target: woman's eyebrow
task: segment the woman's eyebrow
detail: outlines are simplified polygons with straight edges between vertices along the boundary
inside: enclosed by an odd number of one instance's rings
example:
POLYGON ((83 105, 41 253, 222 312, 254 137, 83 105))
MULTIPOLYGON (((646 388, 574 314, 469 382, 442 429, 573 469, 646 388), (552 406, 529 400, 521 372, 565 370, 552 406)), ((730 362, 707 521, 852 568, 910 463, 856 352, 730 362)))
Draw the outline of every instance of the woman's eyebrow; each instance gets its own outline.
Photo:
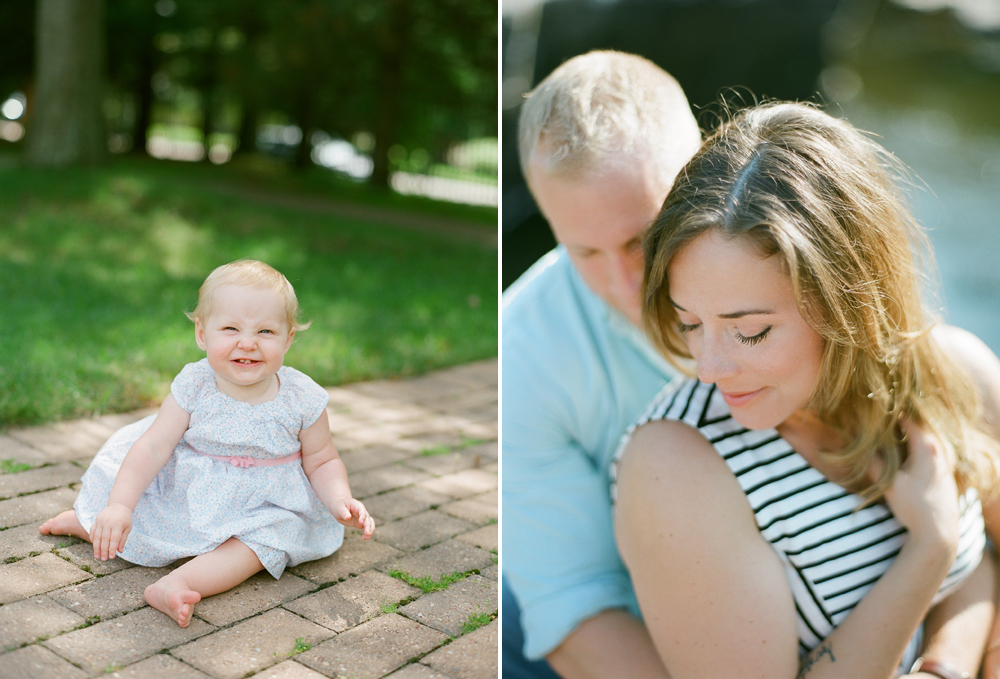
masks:
POLYGON ((719 314, 717 318, 726 319, 736 319, 751 315, 770 315, 775 313, 774 311, 765 309, 752 309, 748 310, 744 310, 723 314, 719 314))
MULTIPOLYGON (((748 310, 742 310, 718 315, 717 317, 723 319, 737 319, 752 315, 771 315, 775 313, 773 310, 765 309, 750 309, 748 310)), ((671 299, 670 302, 677 310, 686 312, 688 311, 671 299)))

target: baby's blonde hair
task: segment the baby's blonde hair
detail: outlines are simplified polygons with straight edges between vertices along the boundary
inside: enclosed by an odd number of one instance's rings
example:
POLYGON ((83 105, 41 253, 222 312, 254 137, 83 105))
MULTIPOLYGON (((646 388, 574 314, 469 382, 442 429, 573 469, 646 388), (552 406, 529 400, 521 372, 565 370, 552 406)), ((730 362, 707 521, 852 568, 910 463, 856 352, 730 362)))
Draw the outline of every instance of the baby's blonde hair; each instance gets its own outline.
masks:
POLYGON ((283 274, 267 264, 256 260, 242 259, 218 267, 210 273, 200 288, 197 307, 193 311, 186 314, 192 321, 203 321, 210 315, 212 299, 216 290, 227 285, 239 285, 274 291, 283 299, 287 322, 290 330, 299 331, 307 329, 312 322, 299 322, 299 310, 297 298, 293 287, 283 274))

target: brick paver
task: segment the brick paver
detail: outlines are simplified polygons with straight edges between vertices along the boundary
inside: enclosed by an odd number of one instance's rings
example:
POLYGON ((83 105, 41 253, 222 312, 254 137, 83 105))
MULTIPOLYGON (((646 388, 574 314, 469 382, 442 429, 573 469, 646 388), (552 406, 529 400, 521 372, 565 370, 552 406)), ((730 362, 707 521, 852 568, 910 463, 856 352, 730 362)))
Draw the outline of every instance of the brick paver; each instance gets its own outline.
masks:
POLYGON ((397 559, 387 566, 387 570, 399 570, 416 578, 429 577, 437 580, 443 575, 449 575, 455 572, 464 573, 494 565, 493 556, 487 551, 456 540, 449 540, 397 559))
POLYGON ((373 679, 381 677, 404 664, 414 657, 423 656, 448 640, 446 635, 396 614, 386 614, 346 631, 302 654, 298 661, 328 677, 349 677, 353 679, 373 679))
POLYGON ((497 465, 497 361, 493 359, 451 368, 408 380, 386 380, 329 388, 332 432, 347 467, 355 494, 364 500, 378 523, 375 538, 362 542, 357 531, 348 530, 343 546, 330 557, 289 568, 279 581, 262 572, 236 588, 197 603, 191 626, 185 629, 144 603, 143 588, 169 570, 135 566, 121 560, 95 561, 89 543, 67 537, 38 535, 42 520, 71 507, 87 464, 105 438, 120 427, 152 413, 152 409, 0 433, 0 459, 29 465, 32 469, 0 476, 0 678, 72 679, 105 676, 121 679, 220 679, 251 676, 261 679, 318 679, 336 676, 406 679, 497 678, 497 620, 468 633, 470 616, 493 620, 498 614, 497 520, 499 503, 497 465), (402 577, 438 579, 458 573, 443 591, 426 592, 403 581, 402 577))
POLYGON ((193 619, 188 628, 182 628, 157 610, 148 607, 43 641, 44 646, 77 665, 91 671, 101 672, 121 668, 167 648, 173 647, 210 632, 215 628, 199 619, 193 619))
POLYGON ((39 594, 51 591, 60 587, 90 579, 92 575, 73 566, 51 553, 47 553, 34 557, 30 557, 13 563, 0 566, 0 603, 5 604, 10 603, 39 594))
POLYGON ((112 679, 210 679, 210 676, 185 664, 166 654, 157 654, 129 666, 106 675, 112 679))
POLYGON ((49 679, 81 679, 91 676, 91 674, 65 660, 46 648, 38 645, 30 645, 0 656, 0 675, 6 679, 38 679, 42 677, 49 679))
POLYGON ((484 524, 490 521, 496 521, 499 517, 499 495, 497 491, 492 491, 440 506, 441 510, 454 516, 479 524, 484 524))
POLYGON ((143 594, 146 587, 155 582, 169 572, 168 568, 133 567, 109 575, 55 591, 49 593, 49 597, 63 606, 87 619, 95 618, 106 619, 139 609, 146 605, 143 594))
POLYGON ((476 623, 488 622, 498 611, 497 583, 479 575, 472 575, 462 580, 452 584, 445 590, 427 594, 401 608, 400 613, 413 620, 428 625, 453 637, 459 637, 465 630, 466 626, 476 623))
POLYGON ((275 664, 296 653, 297 649, 309 647, 333 636, 333 632, 283 609, 275 609, 239 623, 172 650, 172 655, 218 679, 237 679, 275 664))
POLYGON ((341 632, 386 612, 391 612, 399 603, 420 595, 420 590, 400 580, 375 571, 367 571, 359 576, 352 578, 321 591, 285 604, 285 608, 336 632, 341 632))
POLYGON ((461 679, 491 679, 497 677, 498 667, 498 656, 496 651, 499 633, 498 624, 494 622, 463 636, 451 644, 438 649, 420 660, 444 675, 461 679))
POLYGON ((387 524, 378 539, 402 551, 411 552, 437 543, 444 539, 475 529, 475 525, 433 509, 387 524))
POLYGON ((42 637, 52 636, 61 632, 71 630, 85 623, 84 618, 60 605, 45 595, 19 601, 0 607, 0 648, 11 650, 42 637))
POLYGON ((448 496, 421 488, 408 487, 401 489, 387 492, 380 495, 373 496, 366 501, 366 507, 378 523, 391 522, 447 503, 451 500, 448 496))

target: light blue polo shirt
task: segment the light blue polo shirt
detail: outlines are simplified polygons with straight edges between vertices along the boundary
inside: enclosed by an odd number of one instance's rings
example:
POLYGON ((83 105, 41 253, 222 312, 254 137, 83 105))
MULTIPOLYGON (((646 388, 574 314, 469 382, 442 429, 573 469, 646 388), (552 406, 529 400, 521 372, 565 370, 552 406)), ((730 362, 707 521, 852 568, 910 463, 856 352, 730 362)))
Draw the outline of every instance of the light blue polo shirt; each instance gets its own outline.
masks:
POLYGON ((615 545, 609 490, 609 466, 621 435, 675 373, 636 327, 592 292, 582 281, 564 248, 560 246, 539 260, 504 293, 502 319, 502 432, 503 572, 520 605, 526 640, 524 654, 535 660, 553 651, 580 623, 605 609, 624 608, 639 616, 632 585, 615 545))

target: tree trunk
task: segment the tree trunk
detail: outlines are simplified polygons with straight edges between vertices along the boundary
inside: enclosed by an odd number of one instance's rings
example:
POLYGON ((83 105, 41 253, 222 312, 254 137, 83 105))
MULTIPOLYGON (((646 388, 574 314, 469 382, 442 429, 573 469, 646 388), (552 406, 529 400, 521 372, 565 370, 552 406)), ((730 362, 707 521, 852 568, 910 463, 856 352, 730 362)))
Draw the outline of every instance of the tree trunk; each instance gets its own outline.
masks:
POLYGON ((381 67, 378 86, 379 100, 374 127, 375 145, 373 152, 374 165, 371 181, 375 186, 389 187, 389 170, 388 149, 397 142, 400 121, 403 78, 403 60, 408 48, 409 28, 411 21, 409 0, 390 0, 390 15, 381 38, 381 67))
POLYGON ((150 44, 145 47, 141 58, 139 80, 135 95, 137 99, 137 111, 132 152, 139 155, 146 155, 147 151, 148 131, 152 119, 153 95, 152 84, 153 69, 152 38, 150 38, 150 44))
POLYGON ((238 145, 235 153, 246 154, 252 154, 256 152, 257 107, 246 100, 243 101, 243 115, 239 132, 238 145))
POLYGON ((213 31, 204 66, 201 92, 203 117, 202 122, 204 153, 203 162, 209 162, 209 158, 211 146, 211 136, 214 130, 215 117, 216 113, 217 65, 216 35, 213 31))
POLYGON ((38 0, 36 20, 36 105, 27 139, 26 161, 36 166, 59 166, 101 162, 106 158, 107 146, 102 107, 105 59, 104 38, 104 0, 38 0))

